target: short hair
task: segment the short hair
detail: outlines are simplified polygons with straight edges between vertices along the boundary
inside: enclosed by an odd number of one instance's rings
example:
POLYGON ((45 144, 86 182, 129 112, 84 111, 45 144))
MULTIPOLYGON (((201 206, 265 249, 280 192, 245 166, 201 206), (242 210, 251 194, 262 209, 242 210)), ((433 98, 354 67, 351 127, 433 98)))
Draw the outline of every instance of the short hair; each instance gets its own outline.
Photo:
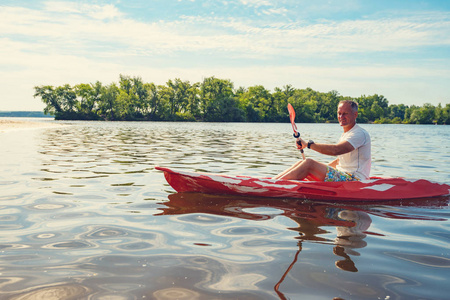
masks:
POLYGON ((343 104, 346 103, 350 104, 351 108, 353 112, 357 112, 358 110, 358 103, 356 101, 352 100, 343 100, 339 102, 339 104, 343 104))

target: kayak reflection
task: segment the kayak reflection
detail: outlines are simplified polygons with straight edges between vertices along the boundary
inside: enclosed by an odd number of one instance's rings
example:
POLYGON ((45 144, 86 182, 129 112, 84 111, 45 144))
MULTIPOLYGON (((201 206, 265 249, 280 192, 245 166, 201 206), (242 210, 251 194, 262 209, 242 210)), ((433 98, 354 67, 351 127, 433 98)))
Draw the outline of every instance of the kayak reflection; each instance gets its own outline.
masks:
POLYGON ((357 271, 348 255, 360 255, 354 249, 365 247, 366 232, 371 223, 371 219, 367 212, 360 210, 352 210, 346 207, 341 207, 323 203, 315 203, 302 200, 284 199, 256 198, 214 195, 195 193, 176 193, 168 196, 170 201, 163 203, 166 207, 161 209, 161 215, 173 215, 201 213, 232 217, 255 221, 272 219, 277 216, 285 216, 297 223, 299 227, 287 229, 300 233, 297 238, 300 242, 307 241, 327 243, 336 245, 334 253, 345 258, 342 262, 336 262, 336 266, 346 271, 357 271), (321 227, 336 226, 337 235, 334 241, 321 236, 329 232, 321 227), (275 209, 279 212, 274 214, 252 213, 250 209, 263 207, 275 209))
POLYGON ((372 221, 371 216, 381 217, 389 219, 439 220, 425 215, 410 214, 398 208, 406 206, 446 206, 450 198, 426 199, 420 201, 398 202, 389 202, 389 206, 383 205, 348 205, 314 202, 302 200, 288 199, 255 198, 249 197, 215 195, 196 193, 176 193, 168 196, 169 201, 161 203, 165 206, 160 208, 161 212, 157 215, 175 215, 206 214, 230 217, 256 221, 270 220, 280 216, 284 216, 295 222, 296 226, 290 226, 285 229, 297 232, 298 249, 292 262, 273 289, 281 299, 285 299, 284 295, 280 292, 280 288, 285 278, 299 258, 299 254, 305 250, 304 243, 311 243, 327 244, 332 246, 332 256, 336 256, 335 265, 340 270, 351 272, 359 272, 352 258, 360 256, 359 250, 367 246, 365 238, 369 235, 380 236, 383 234, 369 231, 372 221), (334 237, 330 238, 330 232, 337 233, 334 237), (327 230, 327 226, 332 228, 327 230))

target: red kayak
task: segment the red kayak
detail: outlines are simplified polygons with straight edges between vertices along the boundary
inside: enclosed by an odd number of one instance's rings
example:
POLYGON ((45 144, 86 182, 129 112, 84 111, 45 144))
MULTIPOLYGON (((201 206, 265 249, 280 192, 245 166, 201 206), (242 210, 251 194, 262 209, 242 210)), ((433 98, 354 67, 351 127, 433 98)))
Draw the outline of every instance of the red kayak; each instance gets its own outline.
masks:
POLYGON ((157 170, 163 171, 167 182, 178 192, 195 192, 211 194, 242 195, 277 198, 291 198, 332 201, 369 201, 392 200, 426 198, 450 195, 450 185, 438 183, 422 179, 388 178, 373 177, 369 180, 348 182, 336 182, 281 180, 243 176, 234 176, 197 172, 179 171, 161 167, 156 167, 157 170))

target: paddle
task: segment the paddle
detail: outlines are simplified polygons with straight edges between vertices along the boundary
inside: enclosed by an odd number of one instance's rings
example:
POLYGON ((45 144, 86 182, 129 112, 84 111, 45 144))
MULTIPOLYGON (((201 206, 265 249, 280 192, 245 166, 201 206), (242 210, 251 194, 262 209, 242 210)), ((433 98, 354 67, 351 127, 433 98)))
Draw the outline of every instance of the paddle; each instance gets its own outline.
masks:
MULTIPOLYGON (((297 127, 295 123, 295 111, 293 107, 290 103, 288 103, 288 107, 289 115, 292 126, 294 132, 293 136, 297 139, 297 145, 298 143, 301 147, 300 134, 298 131, 297 127)), ((303 160, 305 160, 305 157, 303 149, 300 151, 302 155, 303 160)))
POLYGON ((297 250, 296 254, 295 254, 293 262, 290 264, 288 268, 283 275, 279 281, 274 287, 275 292, 277 293, 281 300, 282 299, 287 299, 283 293, 279 290, 281 284, 284 280, 297 261, 298 259, 298 257, 302 249, 302 243, 300 242, 298 244, 299 246, 299 250, 297 250))

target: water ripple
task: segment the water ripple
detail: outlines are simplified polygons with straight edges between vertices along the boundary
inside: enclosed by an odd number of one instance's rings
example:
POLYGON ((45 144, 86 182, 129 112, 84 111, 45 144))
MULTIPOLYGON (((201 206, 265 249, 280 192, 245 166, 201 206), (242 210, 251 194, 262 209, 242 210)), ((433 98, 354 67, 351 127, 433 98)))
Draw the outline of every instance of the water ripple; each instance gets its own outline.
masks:
MULTIPOLYGON (((138 122, 70 122, 73 126, 58 129, 0 134, 2 160, 0 176, 0 209, 1 299, 42 299, 54 296, 76 299, 143 299, 195 297, 202 299, 296 299, 300 298, 347 299, 445 299, 450 293, 448 284, 449 198, 354 205, 327 204, 288 199, 268 199, 175 193, 154 166, 160 165, 200 171, 261 176, 273 176, 300 158, 294 146, 290 124, 245 124, 138 122)), ((362 124, 371 133, 373 145, 373 175, 418 177, 445 182, 450 180, 449 159, 450 126, 391 126, 362 124), (440 147, 426 147, 417 151, 417 138, 431 140, 440 147)), ((303 137, 325 143, 334 143, 342 132, 336 124, 300 124, 303 137)), ((312 151, 306 151, 307 156, 325 162, 328 158, 312 151)))

